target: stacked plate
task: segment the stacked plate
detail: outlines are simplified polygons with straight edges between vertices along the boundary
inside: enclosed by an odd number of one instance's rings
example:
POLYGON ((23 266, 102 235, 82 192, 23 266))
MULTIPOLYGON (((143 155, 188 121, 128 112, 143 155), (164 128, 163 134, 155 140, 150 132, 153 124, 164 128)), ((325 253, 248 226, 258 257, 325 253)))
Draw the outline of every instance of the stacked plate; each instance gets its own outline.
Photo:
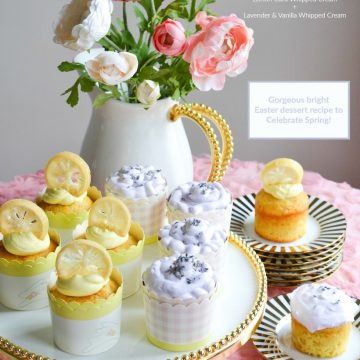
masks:
POLYGON ((255 194, 251 194, 235 199, 232 212, 231 230, 253 247, 265 265, 269 286, 297 286, 304 283, 324 280, 336 272, 342 263, 346 226, 346 220, 343 214, 331 204, 314 196, 309 196, 309 214, 306 234, 300 239, 290 243, 283 243, 271 242, 257 235, 254 228, 255 210, 255 194))

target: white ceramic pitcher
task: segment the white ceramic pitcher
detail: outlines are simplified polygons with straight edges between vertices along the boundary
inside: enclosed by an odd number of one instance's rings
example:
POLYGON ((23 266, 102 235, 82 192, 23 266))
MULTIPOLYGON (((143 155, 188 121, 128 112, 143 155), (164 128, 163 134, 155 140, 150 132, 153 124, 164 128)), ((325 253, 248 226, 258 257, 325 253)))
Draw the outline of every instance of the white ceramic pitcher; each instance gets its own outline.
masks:
POLYGON ((161 169, 168 182, 170 191, 178 185, 193 180, 193 167, 192 156, 189 143, 180 117, 185 116, 193 120, 201 127, 208 138, 212 152, 213 162, 209 180, 219 182, 231 159, 232 153, 232 139, 230 130, 224 119, 213 110, 203 105, 193 104, 181 105, 170 99, 162 99, 148 109, 144 109, 142 104, 131 104, 113 100, 108 101, 100 108, 94 110, 81 150, 81 155, 90 166, 93 184, 102 190, 106 177, 123 166, 136 164, 151 165, 161 169), (221 152, 219 144, 209 122, 204 119, 205 115, 219 128, 223 143, 223 151, 221 152))

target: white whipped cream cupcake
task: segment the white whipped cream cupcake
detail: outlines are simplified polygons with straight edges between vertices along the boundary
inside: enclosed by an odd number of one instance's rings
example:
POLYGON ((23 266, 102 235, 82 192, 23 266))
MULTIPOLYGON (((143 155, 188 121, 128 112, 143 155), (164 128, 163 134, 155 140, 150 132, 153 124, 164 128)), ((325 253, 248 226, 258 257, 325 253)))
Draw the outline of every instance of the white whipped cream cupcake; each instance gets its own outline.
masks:
POLYGON ((159 244, 161 253, 166 256, 170 256, 176 254, 185 254, 194 255, 203 260, 207 261, 216 272, 221 272, 225 261, 227 242, 227 235, 225 230, 214 226, 207 221, 199 218, 188 218, 181 221, 176 221, 171 224, 164 226, 159 233, 159 244))
POLYGON ((332 286, 324 284, 305 284, 294 291, 291 295, 292 338, 294 345, 298 350, 311 355, 322 357, 333 357, 338 355, 345 351, 346 349, 352 322, 358 307, 354 301, 342 291, 332 286))
POLYGON ((133 221, 139 223, 145 232, 146 240, 146 244, 152 243, 157 240, 157 235, 160 229, 164 224, 166 220, 166 209, 167 183, 160 170, 152 166, 134 165, 136 166, 125 166, 112 174, 106 179, 105 188, 106 195, 112 195, 121 199, 127 206, 131 214, 133 221))
POLYGON ((215 296, 217 288, 217 277, 209 264, 192 255, 182 254, 183 255, 162 258, 154 262, 143 274, 143 284, 146 326, 148 339, 155 345, 169 351, 187 351, 201 346, 207 342, 211 331, 215 310, 215 296))
POLYGON ((228 232, 230 228, 232 201, 231 193, 223 187, 220 183, 202 182, 190 182, 179 186, 172 192, 168 200, 168 218, 170 223, 176 220, 181 220, 185 218, 194 217, 202 218, 224 229, 228 232))

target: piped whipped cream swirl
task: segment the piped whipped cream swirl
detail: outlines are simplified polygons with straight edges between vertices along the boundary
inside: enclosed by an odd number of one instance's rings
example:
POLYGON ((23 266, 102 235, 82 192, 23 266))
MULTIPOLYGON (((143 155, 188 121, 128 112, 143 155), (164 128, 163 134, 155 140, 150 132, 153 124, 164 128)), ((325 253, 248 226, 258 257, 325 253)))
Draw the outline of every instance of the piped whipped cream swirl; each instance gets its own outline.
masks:
POLYGON ((86 239, 94 241, 101 245, 108 250, 113 249, 125 243, 128 239, 128 235, 123 237, 112 231, 108 229, 94 226, 93 226, 86 228, 86 239))
POLYGON ((193 255, 184 254, 179 256, 164 257, 154 262, 143 274, 143 282, 148 291, 154 293, 160 297, 170 299, 190 300, 199 299, 211 295, 216 289, 217 283, 215 274, 209 265, 205 262, 199 260, 193 255))
POLYGON ((44 251, 49 248, 50 244, 50 238, 48 234, 46 235, 44 239, 39 239, 31 232, 15 232, 8 234, 3 237, 3 244, 6 250, 10 253, 14 255, 23 256, 34 255, 44 251))
POLYGON ((186 213, 190 213, 196 215, 205 211, 213 211, 226 209, 231 203, 231 194, 220 183, 214 182, 215 183, 207 182, 191 182, 178 186, 171 194, 168 201, 171 206, 186 213))
POLYGON ((160 230, 159 237, 162 246, 172 253, 178 254, 185 253, 193 255, 215 253, 219 251, 227 240, 227 235, 225 230, 213 226, 206 220, 194 218, 188 218, 183 221, 176 221, 171 224, 167 225, 160 230))
POLYGON ((86 192, 79 196, 74 196, 66 190, 64 189, 52 189, 46 188, 40 195, 41 199, 45 202, 49 204, 56 205, 71 205, 75 203, 82 202, 87 195, 87 192, 86 192))
POLYGON ((291 310, 292 316, 312 333, 319 330, 337 327, 345 323, 353 321, 355 313, 358 309, 358 307, 354 301, 342 291, 333 286, 322 284, 305 284, 296 289, 291 295, 291 310))
POLYGON ((143 198, 162 194, 167 191, 167 183, 160 170, 155 168, 154 166, 148 166, 137 165, 133 166, 125 166, 108 177, 106 181, 105 187, 108 193, 119 194, 127 198, 143 198))

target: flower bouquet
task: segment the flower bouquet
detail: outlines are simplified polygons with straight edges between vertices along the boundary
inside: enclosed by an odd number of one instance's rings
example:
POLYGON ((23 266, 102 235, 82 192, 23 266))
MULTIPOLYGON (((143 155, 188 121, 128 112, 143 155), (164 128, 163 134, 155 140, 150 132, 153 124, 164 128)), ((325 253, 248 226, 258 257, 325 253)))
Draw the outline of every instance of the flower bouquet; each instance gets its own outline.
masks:
POLYGON ((223 90, 226 76, 233 77, 245 71, 250 50, 254 42, 252 30, 246 27, 245 23, 235 15, 217 17, 207 7, 217 0, 122 0, 122 18, 112 22, 112 16, 114 5, 111 0, 73 0, 63 8, 55 28, 54 41, 74 50, 82 52, 76 56, 72 62, 62 62, 58 67, 61 72, 76 71, 80 74, 74 85, 63 93, 68 95, 67 103, 74 107, 79 101, 79 89, 84 92, 92 92, 96 87, 100 90, 93 103, 94 107, 99 107, 111 99, 132 103, 141 103, 147 108, 161 98, 172 98, 176 100, 183 98, 196 88, 202 91, 223 90), (131 6, 137 20, 137 29, 136 34, 130 30, 127 10, 131 6), (185 23, 190 26, 186 31, 184 27, 185 23))

